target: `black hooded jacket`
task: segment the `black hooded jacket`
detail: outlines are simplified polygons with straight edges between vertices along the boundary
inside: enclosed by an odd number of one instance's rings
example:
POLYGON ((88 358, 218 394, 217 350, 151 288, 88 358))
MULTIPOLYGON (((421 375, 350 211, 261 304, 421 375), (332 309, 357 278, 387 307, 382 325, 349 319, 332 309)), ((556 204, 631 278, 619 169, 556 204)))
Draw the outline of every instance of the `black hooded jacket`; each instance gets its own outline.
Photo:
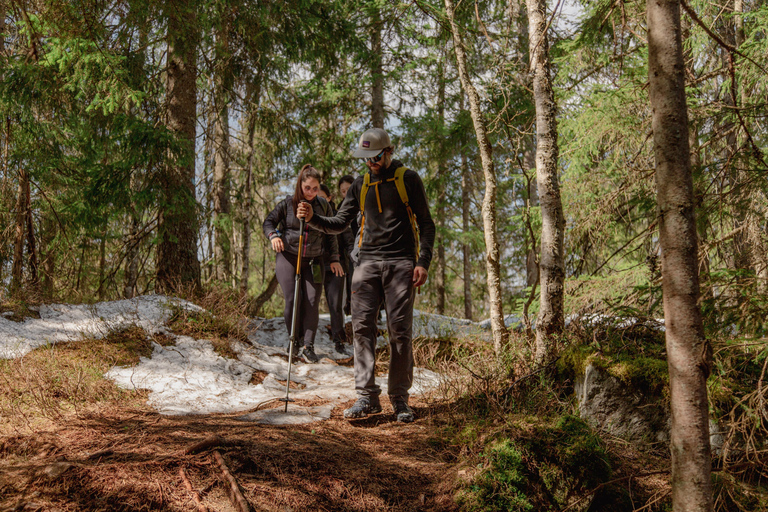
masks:
MULTIPOLYGON (((264 234, 271 239, 278 235, 282 238, 285 252, 298 256, 300 228, 300 221, 295 215, 293 209, 292 196, 288 196, 277 204, 264 221, 263 226, 264 234)), ((330 257, 330 262, 339 262, 339 250, 336 236, 326 235, 306 227, 303 257, 310 258, 322 257, 326 252, 330 257)), ((315 215, 324 215, 331 214, 332 210, 328 202, 317 195, 311 203, 315 215)))
MULTIPOLYGON (((360 260, 416 259, 415 241, 407 210, 400 197, 394 181, 385 181, 394 176, 396 169, 404 165, 399 161, 393 160, 388 168, 371 177, 371 183, 385 180, 377 187, 383 212, 379 213, 375 187, 370 185, 365 198, 365 215, 362 240, 360 248, 360 260)), ((431 261, 435 234, 435 225, 431 217, 425 190, 421 178, 413 170, 406 170, 403 177, 410 206, 416 217, 420 235, 420 253, 416 264, 428 269, 431 261)), ((355 218, 360 211, 360 195, 364 179, 361 175, 352 184, 336 215, 331 217, 318 215, 315 207, 313 216, 309 223, 311 227, 328 234, 338 234, 343 232, 355 218)))

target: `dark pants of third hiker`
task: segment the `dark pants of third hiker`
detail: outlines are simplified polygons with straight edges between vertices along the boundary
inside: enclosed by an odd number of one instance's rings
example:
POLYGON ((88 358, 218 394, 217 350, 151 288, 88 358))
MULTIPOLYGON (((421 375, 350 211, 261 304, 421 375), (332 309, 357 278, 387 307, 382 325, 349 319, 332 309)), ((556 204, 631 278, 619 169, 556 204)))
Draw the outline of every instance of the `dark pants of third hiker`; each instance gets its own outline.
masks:
POLYGON ((331 270, 325 272, 324 284, 326 299, 328 304, 331 322, 332 337, 334 342, 343 342, 345 339, 344 324, 344 317, 342 307, 344 292, 345 280, 345 276, 336 276, 331 270))
POLYGON ((352 318, 354 334, 354 369, 356 390, 359 396, 378 396, 381 392, 379 387, 375 382, 375 353, 377 334, 377 314, 381 300, 385 299, 390 347, 390 359, 388 383, 388 393, 391 400, 398 399, 407 400, 413 377, 412 331, 414 290, 412 281, 414 262, 410 260, 389 260, 387 261, 363 261, 355 268, 352 285, 352 318))
MULTIPOLYGON (((307 260, 302 262, 301 273, 302 292, 300 296, 300 306, 297 318, 297 338, 305 347, 313 347, 318 324, 319 309, 319 302, 322 291, 322 283, 315 283, 313 278, 312 267, 307 260)), ((283 292, 285 299, 284 320, 290 336, 293 311, 297 256, 289 253, 279 252, 276 258, 276 275, 283 292)))

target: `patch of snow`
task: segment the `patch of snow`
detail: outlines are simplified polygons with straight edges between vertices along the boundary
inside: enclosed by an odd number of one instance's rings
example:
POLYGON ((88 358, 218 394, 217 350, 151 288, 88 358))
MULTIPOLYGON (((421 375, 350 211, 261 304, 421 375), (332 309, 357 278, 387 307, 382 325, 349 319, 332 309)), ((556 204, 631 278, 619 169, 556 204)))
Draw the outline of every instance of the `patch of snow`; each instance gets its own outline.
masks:
MULTIPOLYGON (((513 314, 509 314, 504 317, 504 323, 506 327, 510 327, 522 321, 521 317, 513 314)), ((481 329, 491 329, 491 319, 489 318, 476 323, 481 329)), ((535 325, 535 317, 531 317, 532 326, 535 325)))
POLYGON ((40 319, 27 318, 22 322, 14 322, 0 316, 0 358, 7 359, 20 357, 38 347, 61 342, 75 341, 87 338, 100 339, 112 331, 136 325, 150 332, 160 332, 172 314, 174 307, 195 311, 203 311, 199 307, 189 302, 160 295, 149 295, 132 299, 98 303, 91 305, 76 305, 58 304, 44 305, 39 308, 40 319))
MULTIPOLYGON (((137 326, 151 333, 163 332, 176 342, 171 347, 153 343, 152 357, 142 357, 137 365, 130 367, 113 367, 104 375, 126 389, 149 389, 149 404, 162 414, 173 415, 250 412, 239 419, 275 424, 302 423, 327 419, 335 405, 355 398, 353 368, 336 364, 336 359, 348 358, 336 353, 328 329, 329 315, 321 315, 314 348, 321 361, 316 364, 295 363, 290 379, 299 386, 289 392, 292 399, 323 400, 325 404, 309 408, 290 403, 287 415, 282 408, 259 410, 263 405, 284 398, 289 360, 285 352, 289 340, 283 319, 254 319, 249 326, 249 343, 230 341, 237 359, 219 356, 209 340, 173 335, 165 327, 175 308, 204 311, 194 304, 165 296, 144 296, 133 299, 86 305, 53 304, 40 307, 40 319, 28 319, 19 323, 0 317, 0 358, 20 357, 37 347, 55 343, 103 337, 113 330, 137 326), (251 384, 254 373, 265 376, 259 384, 251 384)), ((419 326, 414 322, 416 332, 437 335, 453 325, 464 326, 464 321, 453 322, 445 317, 434 318, 418 313, 419 326)), ((415 368, 412 393, 421 394, 437 386, 441 376, 428 370, 415 368)), ((385 390, 387 378, 386 374, 377 378, 377 383, 385 390)))
POLYGON ((589 326, 601 325, 623 329, 638 325, 642 325, 654 330, 657 330, 661 332, 665 331, 664 318, 650 319, 641 319, 634 317, 624 317, 601 314, 586 314, 584 315, 569 315, 565 320, 565 325, 568 326, 573 322, 577 321, 589 326))

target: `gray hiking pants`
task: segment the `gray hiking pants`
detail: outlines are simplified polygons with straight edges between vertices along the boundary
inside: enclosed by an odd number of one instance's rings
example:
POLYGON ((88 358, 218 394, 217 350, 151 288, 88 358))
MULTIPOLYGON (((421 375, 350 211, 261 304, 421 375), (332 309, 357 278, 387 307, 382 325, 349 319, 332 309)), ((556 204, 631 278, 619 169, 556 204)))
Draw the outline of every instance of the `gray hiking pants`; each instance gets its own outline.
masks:
POLYGON ((409 260, 390 260, 386 261, 362 261, 353 273, 351 306, 354 335, 354 369, 356 392, 361 396, 378 396, 381 391, 375 380, 375 353, 377 334, 377 313, 382 300, 385 300, 390 346, 390 358, 388 384, 388 393, 391 400, 407 400, 413 377, 412 329, 414 296, 413 277, 414 262, 409 260))

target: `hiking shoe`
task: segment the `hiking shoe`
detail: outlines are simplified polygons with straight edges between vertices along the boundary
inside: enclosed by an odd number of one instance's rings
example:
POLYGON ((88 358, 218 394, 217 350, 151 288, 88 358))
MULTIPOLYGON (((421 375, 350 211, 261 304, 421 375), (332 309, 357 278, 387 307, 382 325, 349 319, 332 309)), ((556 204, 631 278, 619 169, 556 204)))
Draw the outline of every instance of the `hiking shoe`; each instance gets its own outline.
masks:
POLYGON ((406 402, 401 400, 396 400, 398 401, 393 402, 393 406, 398 423, 399 422, 404 423, 408 423, 413 422, 415 418, 413 410, 410 408, 406 402))
POLYGON ((367 415, 372 414, 380 413, 382 410, 378 396, 375 397, 361 396, 357 400, 353 406, 344 411, 344 417, 350 419, 361 418, 365 418, 367 415))
MULTIPOLYGON (((301 342, 297 340, 293 342, 293 349, 292 353, 294 357, 295 357, 299 356, 302 347, 301 342)), ((289 341, 289 343, 287 347, 286 348, 286 354, 290 354, 291 352, 291 341, 289 341)))
POLYGON ((303 360, 307 363, 318 363, 319 359, 315 352, 313 347, 304 347, 302 355, 303 360))
POLYGON ((347 357, 351 355, 347 349, 345 344, 339 341, 338 340, 335 344, 335 348, 336 352, 342 355, 347 357))

